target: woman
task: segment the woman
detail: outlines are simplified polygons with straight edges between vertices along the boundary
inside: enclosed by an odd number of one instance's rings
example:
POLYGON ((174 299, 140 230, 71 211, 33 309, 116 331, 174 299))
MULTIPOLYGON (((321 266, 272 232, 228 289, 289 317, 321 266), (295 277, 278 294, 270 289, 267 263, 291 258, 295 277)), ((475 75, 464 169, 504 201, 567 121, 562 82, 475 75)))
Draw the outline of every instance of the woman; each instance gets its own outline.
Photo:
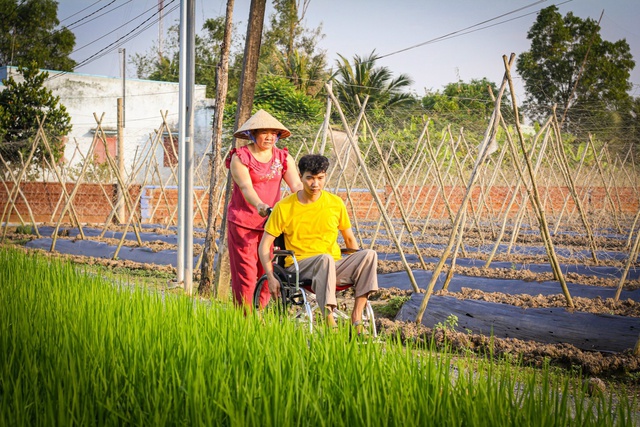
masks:
MULTIPOLYGON (((253 294, 257 280, 263 273, 257 250, 263 233, 263 227, 268 211, 281 197, 281 182, 283 178, 293 193, 303 188, 293 159, 286 148, 276 148, 276 142, 291 135, 290 131, 276 119, 264 110, 259 110, 234 133, 235 138, 246 139, 252 141, 245 146, 233 149, 226 160, 226 167, 230 169, 233 180, 233 189, 227 215, 228 221, 228 249, 230 261, 231 284, 235 304, 239 306, 252 304, 253 294)), ((262 298, 268 301, 269 293, 266 286, 262 298)))

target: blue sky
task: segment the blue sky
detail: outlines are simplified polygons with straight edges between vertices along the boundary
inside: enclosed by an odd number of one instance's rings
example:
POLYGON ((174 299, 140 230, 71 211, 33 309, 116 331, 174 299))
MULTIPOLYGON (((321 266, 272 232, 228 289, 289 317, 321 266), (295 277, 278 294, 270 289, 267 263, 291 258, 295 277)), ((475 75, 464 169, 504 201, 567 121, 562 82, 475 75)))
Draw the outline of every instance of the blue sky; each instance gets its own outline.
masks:
MULTIPOLYGON (((640 31, 637 24, 640 13, 640 0, 571 0, 567 1, 505 0, 311 0, 305 16, 305 27, 314 29, 320 25, 325 36, 317 46, 327 52, 330 66, 334 66, 338 53, 350 59, 355 55, 366 56, 374 50, 383 57, 377 64, 386 66, 396 75, 403 73, 414 79, 413 91, 422 96, 426 90, 441 90, 447 83, 485 77, 499 84, 504 73, 502 55, 518 54, 528 49, 527 32, 535 20, 537 11, 554 4, 563 15, 570 11, 582 18, 599 19, 602 11, 601 36, 610 42, 625 38, 637 63, 631 75, 634 96, 640 96, 640 31)), ((63 25, 68 25, 92 13, 93 22, 88 18, 72 27, 76 37, 76 50, 71 56, 79 63, 112 44, 111 51, 79 68, 76 72, 121 77, 121 57, 117 47, 125 47, 127 55, 148 52, 158 42, 158 24, 154 24, 124 44, 116 41, 138 26, 156 11, 158 0, 59 0, 59 17, 63 25), (112 13, 100 14, 117 7, 112 13)), ((205 19, 225 14, 226 0, 196 0, 196 23, 198 31, 205 19)), ((241 32, 245 32, 250 0, 235 0, 234 21, 241 32)), ((165 30, 179 19, 179 0, 164 0, 167 9, 175 9, 164 16, 163 26, 165 30)), ((517 96, 521 101, 525 96, 519 79, 515 74, 517 96)), ((129 64, 126 75, 132 78, 135 70, 129 64)), ((267 15, 273 11, 268 0, 267 15)))

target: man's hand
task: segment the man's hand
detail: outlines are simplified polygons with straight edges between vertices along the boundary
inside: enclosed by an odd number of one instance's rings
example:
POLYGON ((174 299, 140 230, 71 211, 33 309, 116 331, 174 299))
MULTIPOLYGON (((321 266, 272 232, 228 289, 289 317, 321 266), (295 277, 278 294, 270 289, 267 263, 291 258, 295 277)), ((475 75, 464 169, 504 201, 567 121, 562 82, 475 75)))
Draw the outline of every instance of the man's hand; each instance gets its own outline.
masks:
POLYGON ((267 274, 269 290, 271 297, 276 299, 280 298, 280 281, 272 274, 267 274))

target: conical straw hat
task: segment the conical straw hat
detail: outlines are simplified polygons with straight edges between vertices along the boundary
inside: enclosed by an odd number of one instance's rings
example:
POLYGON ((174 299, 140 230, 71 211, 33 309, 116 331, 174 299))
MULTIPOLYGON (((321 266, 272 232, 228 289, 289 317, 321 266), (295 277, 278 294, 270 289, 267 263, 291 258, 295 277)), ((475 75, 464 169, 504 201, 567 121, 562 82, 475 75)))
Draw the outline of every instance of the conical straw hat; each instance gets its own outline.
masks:
POLYGON ((234 137, 241 139, 250 139, 247 131, 262 129, 275 129, 281 131, 278 139, 283 139, 288 137, 292 134, 284 125, 266 111, 261 109, 252 116, 234 133, 234 137))

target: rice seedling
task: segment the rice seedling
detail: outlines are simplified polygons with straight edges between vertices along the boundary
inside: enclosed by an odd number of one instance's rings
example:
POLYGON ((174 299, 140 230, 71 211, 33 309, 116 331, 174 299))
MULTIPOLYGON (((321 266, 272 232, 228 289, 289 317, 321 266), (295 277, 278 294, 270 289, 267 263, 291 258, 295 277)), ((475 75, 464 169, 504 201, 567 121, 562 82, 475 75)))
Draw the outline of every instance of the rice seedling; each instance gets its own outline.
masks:
POLYGON ((450 353, 403 345, 392 337, 382 344, 349 339, 346 329, 336 333, 320 330, 312 334, 290 322, 269 315, 259 319, 227 304, 207 303, 183 295, 170 295, 137 286, 118 286, 93 274, 87 274, 68 263, 0 247, 0 425, 25 426, 76 425, 148 425, 309 426, 506 425, 634 425, 633 402, 621 398, 616 406, 610 397, 590 398, 576 378, 555 376, 547 369, 523 376, 515 367, 484 360, 451 357, 450 353))

